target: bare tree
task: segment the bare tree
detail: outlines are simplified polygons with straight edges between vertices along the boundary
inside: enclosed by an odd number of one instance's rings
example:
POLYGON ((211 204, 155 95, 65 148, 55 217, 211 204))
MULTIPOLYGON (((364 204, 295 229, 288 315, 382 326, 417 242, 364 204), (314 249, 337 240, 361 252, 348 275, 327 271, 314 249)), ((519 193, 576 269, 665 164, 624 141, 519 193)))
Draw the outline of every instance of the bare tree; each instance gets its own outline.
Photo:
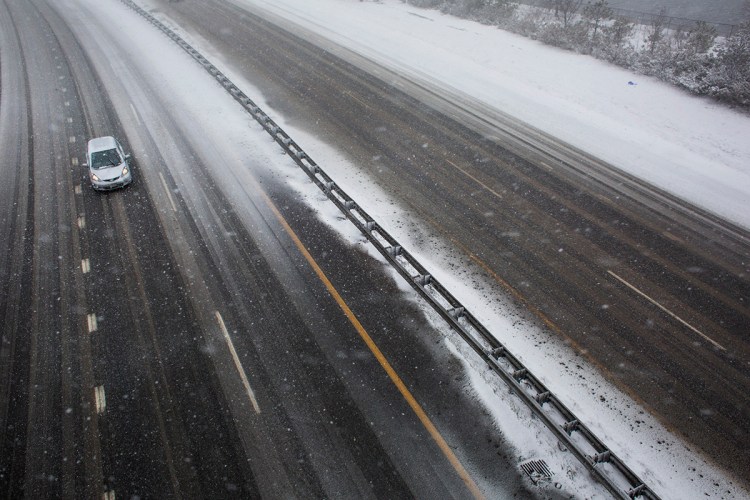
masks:
POLYGON ((718 47, 717 52, 717 58, 729 78, 736 81, 741 81, 745 83, 746 87, 750 87, 750 21, 740 25, 734 34, 725 40, 723 44, 718 47))
POLYGON ((750 109, 750 20, 738 26, 733 34, 718 44, 715 51, 716 63, 712 67, 707 79, 709 84, 708 93, 716 98, 750 109))
POLYGON ((716 27, 703 21, 698 21, 694 27, 688 32, 687 40, 687 44, 690 49, 697 53, 705 53, 709 51, 713 45, 717 36, 717 31, 716 27))
POLYGON ((595 38, 599 29, 604 21, 611 19, 613 16, 613 11, 609 6, 607 0, 597 0, 596 2, 588 4, 583 10, 583 14, 589 21, 593 28, 592 38, 595 38))
POLYGON ((580 9, 583 3, 583 0, 551 0, 555 11, 555 18, 562 18, 564 27, 567 27, 570 21, 580 9))
POLYGON ((609 42, 609 44, 615 47, 621 47, 632 34, 634 30, 634 25, 629 20, 622 16, 617 16, 611 25, 603 27, 602 30, 605 34, 609 42))
POLYGON ((559 0, 548 0, 548 2, 550 6, 550 8, 554 8, 554 12, 555 18, 559 18, 559 0))
POLYGON ((649 35, 646 39, 648 44, 649 52, 653 53, 665 36, 665 30, 668 25, 667 10, 662 8, 659 13, 652 18, 649 35))

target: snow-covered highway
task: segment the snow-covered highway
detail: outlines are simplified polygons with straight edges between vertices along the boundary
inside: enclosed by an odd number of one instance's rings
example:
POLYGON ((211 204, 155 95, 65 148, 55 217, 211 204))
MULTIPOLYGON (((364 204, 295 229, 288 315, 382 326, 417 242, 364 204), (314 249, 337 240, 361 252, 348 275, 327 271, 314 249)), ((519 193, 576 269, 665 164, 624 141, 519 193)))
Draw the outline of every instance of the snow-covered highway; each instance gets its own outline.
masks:
MULTIPOLYGON (((0 163, 2 255, 0 273, 0 394, 3 454, 0 460, 0 491, 31 496, 122 496, 415 497, 604 496, 606 491, 504 392, 502 384, 483 378, 481 365, 335 212, 256 122, 184 52, 119 1, 2 2, 0 6, 2 70, 0 141, 8 154, 0 163), (135 184, 122 191, 97 196, 83 181, 82 157, 88 137, 115 134, 133 154, 135 184), (556 474, 538 486, 521 475, 520 462, 542 458, 556 474)), ((506 115, 347 52, 293 27, 273 15, 231 1, 185 1, 146 4, 189 38, 290 129, 325 168, 463 297, 517 352, 665 498, 691 492, 741 495, 743 488, 710 464, 712 459, 737 472, 748 462, 748 327, 747 233, 506 115), (706 454, 658 449, 683 446, 651 417, 619 405, 640 403, 706 454), (651 467, 665 457, 682 462, 651 467), (552 360, 548 345, 561 346, 552 360), (488 306, 506 300, 501 311, 488 306), (620 400, 619 389, 635 398, 620 400)))

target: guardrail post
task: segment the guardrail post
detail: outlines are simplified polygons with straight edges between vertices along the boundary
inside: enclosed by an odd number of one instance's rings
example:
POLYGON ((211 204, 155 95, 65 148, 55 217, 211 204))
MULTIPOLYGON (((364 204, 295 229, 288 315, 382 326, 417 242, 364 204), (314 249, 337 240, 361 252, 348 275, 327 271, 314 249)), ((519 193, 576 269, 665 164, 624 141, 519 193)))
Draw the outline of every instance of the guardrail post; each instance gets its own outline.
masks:
POLYGON ((505 356, 506 349, 502 346, 501 346, 494 348, 491 352, 491 356, 495 358, 495 359, 499 359, 501 357, 505 356))
POLYGON ((535 396, 536 401, 541 405, 542 405, 547 402, 550 398, 551 394, 548 390, 544 392, 540 393, 535 396))
POLYGON ((570 435, 571 434, 578 429, 579 424, 580 424, 578 420, 577 419, 564 423, 563 426, 562 426, 566 433, 570 435))
POLYGON ((432 280, 432 276, 429 274, 423 274, 425 275, 420 275, 416 277, 415 278, 415 282, 421 286, 424 287, 430 284, 432 280))
POLYGON ((611 456, 611 452, 610 450, 606 450, 593 456, 593 459, 594 463, 605 463, 610 461, 611 456))

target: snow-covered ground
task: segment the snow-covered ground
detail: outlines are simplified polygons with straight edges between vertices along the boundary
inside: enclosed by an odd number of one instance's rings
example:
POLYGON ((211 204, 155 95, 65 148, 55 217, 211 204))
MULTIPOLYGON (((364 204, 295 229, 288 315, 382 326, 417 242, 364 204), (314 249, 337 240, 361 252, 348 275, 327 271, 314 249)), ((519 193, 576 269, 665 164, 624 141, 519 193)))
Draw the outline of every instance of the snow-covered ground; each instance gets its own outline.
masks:
POLYGON ((656 79, 644 77, 593 58, 553 48, 495 28, 407 5, 397 0, 362 2, 342 0, 232 0, 238 4, 251 4, 282 16, 373 60, 418 79, 428 79, 465 93, 610 163, 663 189, 745 227, 750 226, 750 117, 704 99, 692 96, 656 79))
MULTIPOLYGON (((614 134, 619 117, 635 116, 650 105, 654 107, 646 127, 658 128, 659 116, 673 125, 673 133, 661 135, 631 154, 657 161, 673 139, 683 145, 681 116, 670 115, 667 101, 681 104, 673 111, 695 120, 702 131, 692 133, 700 139, 706 130, 709 142, 683 153, 688 159, 705 158, 733 160, 724 169, 734 174, 735 185, 748 184, 747 174, 740 171, 741 158, 747 159, 749 146, 740 141, 742 129, 748 133, 748 119, 647 80, 630 87, 620 70, 491 29, 424 11, 419 13, 434 20, 410 15, 417 10, 391 1, 380 4, 334 0, 301 1, 256 2, 284 14, 388 64, 410 72, 409 60, 387 52, 387 46, 408 48, 401 36, 436 36, 437 40, 415 40, 412 49, 435 62, 445 55, 443 66, 467 63, 448 72, 460 84, 461 68, 478 72, 465 74, 469 91, 476 90, 496 106, 524 110, 513 98, 529 106, 528 113, 519 116, 567 128, 567 120, 603 141, 612 141, 614 150, 627 157, 625 145, 638 143, 633 134, 650 135, 632 126, 626 140, 614 134), (560 69, 572 59, 577 65, 561 85, 559 76, 542 65, 529 72, 519 84, 490 53, 485 35, 512 40, 500 58, 528 65, 532 53, 543 52, 548 64, 560 69), (578 65, 601 85, 608 84, 609 93, 578 76, 578 65), (472 57, 461 58, 456 51, 473 39, 472 57), (728 129, 708 132, 704 122, 724 123, 728 129), (449 35, 456 31, 465 42, 450 44, 449 35), (376 29, 400 31, 375 37, 376 29), (480 63, 478 54, 486 54, 486 66, 480 63), (481 87, 496 78, 494 87, 481 87), (585 85, 579 90, 569 79, 585 85), (622 106, 623 100, 630 102, 630 109, 622 106), (424 23, 433 27, 422 33, 424 23), (366 40, 355 38, 360 31, 366 40), (582 94, 597 103, 588 103, 582 94)), ((559 339, 537 327, 453 249, 432 235, 423 234, 430 250, 421 253, 414 236, 422 226, 368 180, 367 175, 333 147, 322 143, 311 134, 286 124, 283 116, 273 116, 335 180, 389 231, 417 255, 428 268, 486 324, 493 325, 493 332, 663 498, 694 498, 700 496, 735 498, 749 495, 674 436, 624 394, 609 384, 559 339)), ((102 51, 115 61, 122 50, 132 63, 134 84, 139 73, 169 109, 179 111, 180 123, 202 123, 203 127, 183 130, 206 155, 216 155, 218 184, 224 186, 241 210, 253 194, 241 193, 236 180, 250 176, 258 169, 267 169, 299 191, 318 212, 319 217, 333 226, 355 246, 363 241, 330 207, 320 203, 321 195, 287 157, 273 152, 276 146, 206 72, 158 31, 115 0, 64 0, 61 4, 81 35, 103 36, 102 27, 117 24, 120 28, 91 51, 102 51), (236 150, 238 144, 261 159, 250 161, 236 150)), ((482 366, 474 365, 471 390, 491 408, 504 435, 517 447, 519 459, 544 458, 552 465, 564 490, 588 499, 601 495, 601 490, 587 485, 579 466, 569 465, 571 455, 559 450, 539 422, 495 381, 487 378, 482 366)), ((139 106, 138 92, 116 81, 128 68, 112 72, 105 63, 96 63, 120 115, 128 117, 130 101, 139 106)), ((249 96, 273 115, 259 91, 221 60, 209 43, 178 28, 179 32, 214 61, 249 96)), ((130 140, 143 127, 159 135, 158 116, 139 110, 141 118, 123 120, 130 140)), ((449 347, 473 362, 465 347, 445 332, 449 347)), ((186 175, 177 175, 176 182, 190 184, 186 175)), ((445 331, 438 317, 428 312, 428 316, 445 331)), ((193 188, 178 185, 186 197, 193 188)), ((157 179, 148 188, 160 189, 157 179)), ((695 176, 706 170, 694 168, 695 176)), ((720 193, 722 184, 713 185, 720 193)), ((402 281, 405 293, 411 292, 402 281)))

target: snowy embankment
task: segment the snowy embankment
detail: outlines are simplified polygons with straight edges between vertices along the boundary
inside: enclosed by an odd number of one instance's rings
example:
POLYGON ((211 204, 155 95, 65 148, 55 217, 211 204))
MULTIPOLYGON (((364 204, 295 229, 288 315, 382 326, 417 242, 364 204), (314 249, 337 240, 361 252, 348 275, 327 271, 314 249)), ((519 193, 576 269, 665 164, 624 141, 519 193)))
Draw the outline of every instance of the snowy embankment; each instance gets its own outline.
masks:
MULTIPOLYGON (((539 329, 478 274, 471 272, 472 266, 437 238, 427 254, 416 252, 422 262, 484 322, 493 326, 493 332, 503 335, 502 341, 518 356, 629 465, 664 498, 687 498, 708 495, 715 497, 740 497, 747 494, 675 437, 579 358, 562 341, 539 329), (606 396, 606 405, 599 399, 606 396)), ((169 109, 179 110, 183 123, 204 123, 200 130, 185 129, 195 146, 207 153, 223 156, 234 150, 232 156, 213 163, 223 166, 215 175, 230 184, 258 168, 270 169, 300 192, 317 209, 320 217, 341 232, 343 238, 355 244, 362 242, 347 221, 341 221, 330 205, 320 204, 321 195, 291 162, 273 151, 275 146, 264 133, 205 71, 156 30, 119 3, 85 0, 65 3, 71 14, 83 5, 89 11, 77 18, 79 31, 91 30, 94 18, 101 27, 116 24, 123 28, 99 49, 112 52, 107 60, 117 60, 118 47, 130 53, 131 62, 159 93, 169 109), (252 164, 235 157, 237 143, 254 154, 252 164)), ((576 491, 580 497, 596 497, 599 489, 589 489, 578 468, 564 465, 572 460, 570 454, 559 450, 549 435, 521 404, 493 381, 484 380, 483 366, 471 372, 475 391, 496 416, 498 427, 518 451, 519 460, 542 457, 552 465, 565 491, 576 491)), ((321 143, 313 135, 286 123, 282 115, 272 117, 373 216, 412 251, 418 248, 414 236, 420 225, 384 193, 377 191, 364 172, 329 145, 321 143)), ((318 13, 309 17, 330 15, 344 24, 343 10, 366 13, 359 27, 363 30, 372 22, 395 27, 375 15, 379 8, 389 15, 402 18, 404 30, 408 19, 417 24, 425 21, 409 14, 411 10, 397 3, 376 4, 321 0, 306 8, 318 13)), ((177 29, 269 113, 273 113, 258 90, 240 76, 240 72, 226 66, 207 41, 177 29)), ((131 96, 116 99, 115 106, 126 117, 131 96)), ((144 124, 124 124, 136 128, 148 127, 152 119, 144 113, 144 124)), ((293 9, 291 0, 277 0, 273 5, 293 9)), ((467 349, 458 342, 448 347, 461 354, 467 349)), ((118 84, 103 71, 108 88, 118 84)), ((236 198, 240 212, 248 199, 236 198)), ((170 19, 160 16, 168 25, 177 26, 170 19)), ((184 174, 179 182, 190 183, 184 174)), ((516 42, 534 44, 515 37, 516 42)), ((152 134, 158 134, 158 127, 153 126, 152 134)), ((433 313, 436 325, 441 324, 433 313)), ((306 2, 299 1, 302 10, 306 2)))
POLYGON ((746 228, 750 225, 750 117, 705 99, 695 97, 655 79, 641 76, 593 58, 558 49, 491 27, 407 5, 395 0, 379 2, 352 2, 340 0, 233 0, 238 4, 248 4, 260 7, 296 23, 394 70, 458 90, 525 122, 675 195, 746 228))

